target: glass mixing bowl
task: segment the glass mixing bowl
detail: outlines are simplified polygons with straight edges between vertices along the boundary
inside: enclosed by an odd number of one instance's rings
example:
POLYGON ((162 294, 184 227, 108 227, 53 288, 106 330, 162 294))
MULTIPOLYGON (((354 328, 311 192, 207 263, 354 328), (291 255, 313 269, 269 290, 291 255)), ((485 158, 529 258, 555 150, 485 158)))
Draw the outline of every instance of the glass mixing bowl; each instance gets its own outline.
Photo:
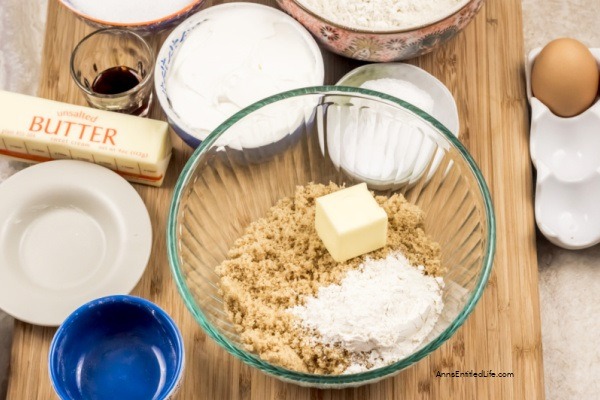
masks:
POLYGON ((176 185, 168 222, 168 250, 171 269, 183 300, 205 332, 230 353, 252 366, 283 380, 306 386, 326 388, 339 388, 370 383, 392 375, 425 357, 450 338, 463 323, 481 296, 490 274, 495 246, 495 221, 488 188, 475 162, 460 142, 442 125, 432 117, 408 103, 378 92, 341 86, 323 86, 294 90, 265 99, 237 113, 216 129, 196 150, 186 165, 176 185), (362 373, 331 376, 300 373, 272 365, 246 350, 224 309, 215 267, 225 259, 229 248, 251 222, 263 216, 281 198, 293 195, 296 186, 311 182, 326 183, 331 181, 349 186, 365 181, 376 194, 385 195, 400 193, 426 212, 425 232, 441 245, 441 261, 446 267, 443 312, 433 331, 412 355, 391 365, 362 373))

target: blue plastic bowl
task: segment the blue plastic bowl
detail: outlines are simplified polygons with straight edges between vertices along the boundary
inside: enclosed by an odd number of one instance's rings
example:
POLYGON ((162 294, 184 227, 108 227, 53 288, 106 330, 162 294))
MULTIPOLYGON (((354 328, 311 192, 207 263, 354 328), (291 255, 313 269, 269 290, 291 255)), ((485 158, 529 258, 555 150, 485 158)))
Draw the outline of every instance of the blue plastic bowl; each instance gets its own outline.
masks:
POLYGON ((147 300, 133 296, 115 295, 94 300, 80 307, 67 318, 55 334, 49 352, 49 372, 53 387, 61 399, 68 400, 140 399, 147 400, 166 399, 177 390, 184 368, 184 348, 181 334, 174 322, 162 309, 147 300))

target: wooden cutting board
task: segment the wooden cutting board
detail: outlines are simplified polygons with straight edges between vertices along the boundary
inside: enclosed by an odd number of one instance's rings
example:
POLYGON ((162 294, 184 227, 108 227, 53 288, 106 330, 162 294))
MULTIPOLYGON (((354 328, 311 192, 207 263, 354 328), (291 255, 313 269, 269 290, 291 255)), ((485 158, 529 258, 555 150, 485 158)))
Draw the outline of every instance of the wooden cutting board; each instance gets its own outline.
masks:
MULTIPOLYGON (((171 279, 166 253, 165 224, 173 185, 191 151, 178 139, 166 182, 161 189, 134 185, 144 199, 153 222, 154 234, 153 252, 145 274, 133 293, 151 299, 170 313, 183 331, 186 348, 186 374, 178 399, 254 399, 258 400, 279 399, 435 399, 542 399, 544 395, 537 267, 532 200, 531 167, 528 154, 528 131, 526 101, 524 92, 521 0, 489 0, 474 21, 448 45, 412 62, 435 75, 447 85, 457 101, 461 125, 461 138, 481 168, 492 192, 497 219, 497 251, 493 271, 483 297, 463 327, 446 343, 429 357, 393 378, 357 389, 322 391, 283 383, 239 362, 206 337, 185 307, 171 279), (512 377, 480 377, 444 378, 436 377, 437 371, 491 371, 495 373, 513 373, 512 377)), ((50 1, 39 96, 79 104, 86 104, 69 75, 69 58, 72 49, 81 38, 92 30, 59 5, 57 1, 50 1)), ((48 347, 55 330, 16 322, 12 351, 8 400, 55 399, 49 380, 47 366, 48 347)), ((326 68, 326 83, 334 83, 346 72, 360 64, 325 52, 326 68)), ((165 118, 156 103, 152 112, 155 118, 165 118)), ((151 39, 158 50, 165 34, 151 39)), ((275 6, 275 1, 260 1, 275 6)))

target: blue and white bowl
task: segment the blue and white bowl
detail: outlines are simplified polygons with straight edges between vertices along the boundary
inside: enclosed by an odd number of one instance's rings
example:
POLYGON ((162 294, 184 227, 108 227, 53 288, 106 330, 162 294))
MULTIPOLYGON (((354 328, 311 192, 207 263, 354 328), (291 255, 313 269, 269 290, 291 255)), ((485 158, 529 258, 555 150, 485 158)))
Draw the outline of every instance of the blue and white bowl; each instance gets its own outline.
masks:
MULTIPOLYGON (((251 3, 228 3, 207 8, 190 17, 173 30, 163 44, 158 54, 157 61, 154 73, 155 77, 155 86, 157 97, 171 127, 182 140, 192 148, 196 148, 211 132, 194 129, 176 112, 168 95, 168 80, 171 69, 182 45, 190 36, 196 28, 209 19, 218 17, 220 13, 233 12, 237 9, 246 8, 252 8, 260 12, 280 14, 280 17, 297 28, 298 32, 303 36, 317 60, 317 79, 306 86, 320 85, 324 82, 324 64, 321 52, 315 40, 305 28, 288 15, 272 7, 251 3)), ((236 150, 246 150, 250 148, 261 148, 263 153, 267 148, 277 144, 281 140, 288 140, 289 137, 277 138, 277 129, 264 130, 270 132, 272 138, 265 138, 264 142, 257 145, 250 143, 230 143, 224 144, 236 150)), ((296 123, 300 126, 300 121, 283 121, 281 131, 289 132, 289 126, 296 123)), ((255 126, 260 128, 265 122, 257 120, 255 126)), ((212 62, 210 54, 206 54, 206 62, 212 62)), ((272 128, 272 120, 267 122, 272 128)))

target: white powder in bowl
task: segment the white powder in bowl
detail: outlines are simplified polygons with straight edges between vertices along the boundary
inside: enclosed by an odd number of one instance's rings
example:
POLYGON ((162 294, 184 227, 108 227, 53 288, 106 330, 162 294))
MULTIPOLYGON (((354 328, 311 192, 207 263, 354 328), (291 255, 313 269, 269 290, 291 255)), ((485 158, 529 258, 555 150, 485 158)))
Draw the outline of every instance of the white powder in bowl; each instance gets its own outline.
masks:
POLYGON ((330 21, 347 27, 370 30, 384 30, 405 29, 422 25, 438 20, 457 11, 470 0, 298 0, 301 4, 315 13, 330 21))
POLYGON ((360 85, 361 88, 377 91, 399 98, 421 109, 429 114, 433 113, 434 105, 434 101, 431 95, 411 82, 403 80, 390 78, 383 78, 374 80, 367 81, 360 85))
MULTIPOLYGON (((397 183, 417 177, 426 169, 435 150, 435 143, 419 130, 418 126, 409 121, 405 123, 391 118, 380 118, 380 114, 366 106, 361 113, 361 118, 351 118, 348 124, 338 129, 343 129, 338 135, 330 135, 328 145, 331 158, 335 165, 341 165, 343 169, 362 180, 375 181, 381 184, 392 182, 397 183)), ((433 113, 435 102, 432 96, 425 90, 406 80, 387 78, 365 81, 360 87, 381 92, 401 99, 421 109, 429 114, 433 113)), ((358 98, 355 103, 360 104, 358 98)))
POLYGON ((173 14, 195 1, 193 0, 104 0, 100 1, 92 0, 70 0, 69 2, 74 8, 91 17, 104 21, 118 23, 135 23, 152 21, 173 14))
POLYGON ((398 251, 384 259, 378 260, 367 259, 357 270, 350 271, 339 285, 332 285, 320 288, 316 297, 308 297, 303 306, 296 306, 287 310, 300 319, 302 327, 316 331, 318 336, 315 340, 331 345, 340 345, 354 355, 353 361, 344 373, 356 373, 385 366, 400 360, 413 353, 433 329, 443 309, 442 290, 444 283, 442 278, 425 275, 423 266, 415 267, 398 251))

